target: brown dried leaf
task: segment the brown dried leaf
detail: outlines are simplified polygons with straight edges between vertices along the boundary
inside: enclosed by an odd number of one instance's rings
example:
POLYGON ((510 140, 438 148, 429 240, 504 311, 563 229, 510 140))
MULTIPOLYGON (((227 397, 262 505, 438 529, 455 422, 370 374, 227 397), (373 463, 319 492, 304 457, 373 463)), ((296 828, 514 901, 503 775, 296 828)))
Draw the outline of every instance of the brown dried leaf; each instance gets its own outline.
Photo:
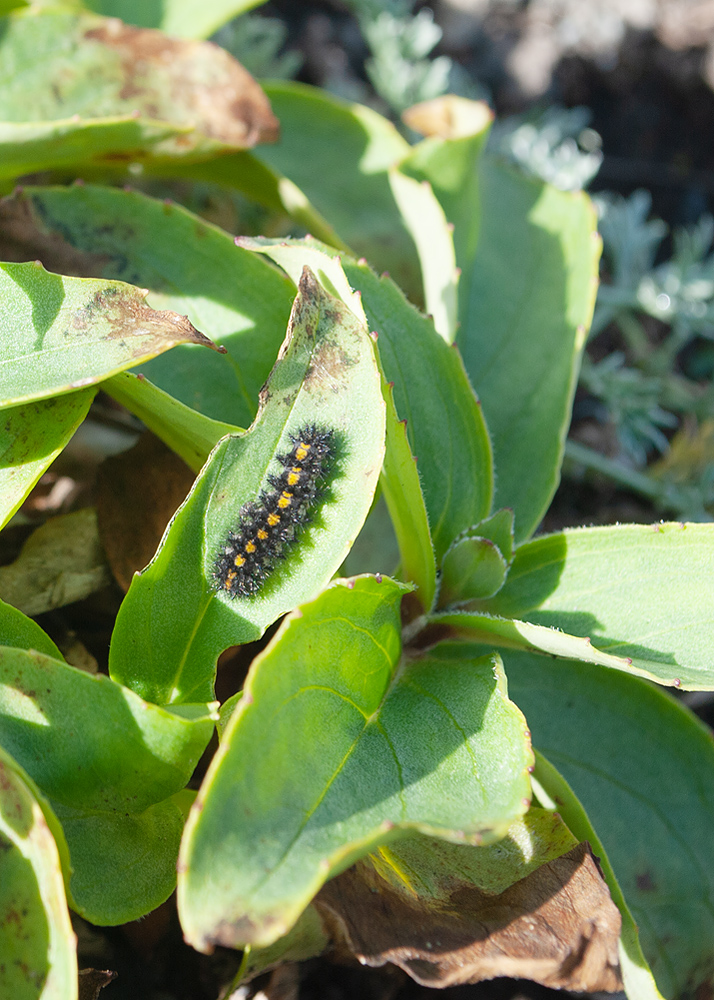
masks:
POLYGON ((403 112, 402 117, 405 124, 423 136, 437 136, 443 139, 456 139, 470 136, 480 133, 489 126, 493 119, 493 113, 485 101, 476 101, 449 94, 414 105, 403 112))
POLYGON ((31 616, 80 600, 107 585, 110 580, 109 570, 99 541, 96 512, 93 508, 86 508, 76 512, 51 518, 33 532, 24 545, 17 559, 11 565, 0 567, 0 598, 31 616))
POLYGON ((133 574, 146 566, 153 556, 168 522, 185 498, 194 481, 194 475, 187 465, 154 436, 147 431, 134 447, 119 455, 106 460, 99 469, 97 480, 97 513, 100 536, 113 574, 124 590, 128 590, 133 574))
POLYGON ((99 970, 88 968, 78 972, 78 1000, 97 1000, 101 990, 113 980, 117 977, 118 973, 108 970, 99 970))
POLYGON ((348 947, 364 965, 379 966, 391 961, 423 985, 441 988, 504 976, 528 978, 549 987, 581 991, 616 991, 622 989, 618 956, 620 917, 587 842, 548 862, 497 895, 486 892, 456 878, 445 900, 386 882, 368 862, 364 860, 325 885, 314 902, 337 944, 348 947))

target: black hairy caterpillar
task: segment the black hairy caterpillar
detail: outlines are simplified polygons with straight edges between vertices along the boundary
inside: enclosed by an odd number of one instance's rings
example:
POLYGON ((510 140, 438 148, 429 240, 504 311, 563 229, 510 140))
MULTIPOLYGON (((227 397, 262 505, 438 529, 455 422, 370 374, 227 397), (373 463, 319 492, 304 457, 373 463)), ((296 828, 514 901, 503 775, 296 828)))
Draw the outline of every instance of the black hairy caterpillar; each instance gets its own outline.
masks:
POLYGON ((325 492, 324 480, 335 458, 335 432, 308 424, 290 437, 293 447, 289 453, 275 456, 283 470, 268 477, 270 488, 262 490, 257 499, 244 505, 240 512, 238 529, 230 532, 216 560, 213 577, 217 588, 232 597, 253 595, 261 588, 279 560, 285 557, 286 551, 297 539, 304 528, 312 519, 314 508, 325 492))

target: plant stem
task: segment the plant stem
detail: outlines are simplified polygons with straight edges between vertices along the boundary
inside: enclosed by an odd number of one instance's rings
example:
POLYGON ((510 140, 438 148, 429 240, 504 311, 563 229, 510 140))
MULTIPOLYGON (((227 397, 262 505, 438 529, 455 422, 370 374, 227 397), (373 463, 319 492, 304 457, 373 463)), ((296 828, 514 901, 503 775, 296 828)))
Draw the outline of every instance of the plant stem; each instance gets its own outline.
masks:
POLYGON ((594 471, 601 473, 619 484, 645 496, 653 500, 664 502, 666 498, 662 485, 645 474, 626 467, 620 463, 578 442, 568 439, 565 448, 566 457, 594 471))

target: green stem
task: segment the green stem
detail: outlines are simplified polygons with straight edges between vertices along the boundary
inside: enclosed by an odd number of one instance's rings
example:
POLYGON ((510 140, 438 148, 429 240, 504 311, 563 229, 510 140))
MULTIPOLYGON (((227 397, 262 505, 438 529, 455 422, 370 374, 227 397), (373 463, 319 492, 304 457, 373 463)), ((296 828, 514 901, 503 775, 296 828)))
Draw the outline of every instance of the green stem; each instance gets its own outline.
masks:
POLYGON ((566 457, 592 470, 602 474, 622 485, 653 500, 664 502, 669 499, 666 495, 664 486, 645 474, 626 467, 615 460, 573 440, 569 439, 566 443, 565 450, 566 457))
POLYGON ((707 512, 702 508, 702 512, 692 512, 692 498, 672 484, 662 482, 648 475, 626 467, 618 462, 579 443, 569 439, 565 447, 565 456, 571 460, 605 476, 617 483, 651 500, 653 504, 664 511, 669 511, 678 515, 685 511, 689 520, 707 519, 707 512))

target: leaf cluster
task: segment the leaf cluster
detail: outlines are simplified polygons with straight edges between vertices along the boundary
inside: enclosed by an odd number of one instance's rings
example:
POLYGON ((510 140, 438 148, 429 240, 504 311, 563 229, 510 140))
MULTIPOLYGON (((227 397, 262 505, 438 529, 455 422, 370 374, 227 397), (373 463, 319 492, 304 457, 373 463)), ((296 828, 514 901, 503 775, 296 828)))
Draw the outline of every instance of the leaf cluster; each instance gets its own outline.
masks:
MULTIPOLYGON (((573 990, 625 989, 632 1000, 685 994, 714 969, 714 885, 710 871, 714 754, 710 733, 663 689, 711 690, 714 532, 708 524, 627 525, 534 535, 558 484, 576 382, 595 299, 600 244, 589 198, 525 177, 484 150, 492 116, 483 104, 450 96, 405 116, 425 137, 411 144, 379 113, 288 81, 260 87, 217 47, 162 35, 180 13, 183 32, 199 38, 246 4, 176 1, 143 30, 81 9, 30 7, 7 16, 0 39, 1 169, 8 186, 31 170, 48 172, 0 201, 0 271, 2 323, 0 513, 7 524, 84 420, 99 388, 140 419, 196 474, 151 556, 130 579, 112 633, 107 675, 73 667, 32 616, 106 585, 105 552, 119 549, 100 507, 43 525, 0 582, 0 696, 2 895, 0 995, 71 999, 77 996, 76 954, 67 907, 100 926, 138 919, 176 892, 184 935, 200 951, 223 945, 244 950, 240 979, 336 943, 373 966, 393 962, 429 985, 471 982, 512 971, 573 990), (232 597, 215 587, 215 562, 246 508, 265 488, 297 430, 314 423, 341 442, 323 498, 304 532, 255 595, 232 597), (131 177, 184 190, 197 182, 240 194, 314 236, 237 238, 178 204, 124 185, 131 177), (261 640, 243 687, 217 702, 217 660, 226 649, 261 640), (197 789, 190 779, 217 725, 220 745, 197 789), (437 926, 446 934, 438 955, 430 943, 437 926)), ((129 538, 153 513, 147 471, 123 510, 129 538)), ((101 12, 131 17, 131 4, 105 1, 101 12)))

